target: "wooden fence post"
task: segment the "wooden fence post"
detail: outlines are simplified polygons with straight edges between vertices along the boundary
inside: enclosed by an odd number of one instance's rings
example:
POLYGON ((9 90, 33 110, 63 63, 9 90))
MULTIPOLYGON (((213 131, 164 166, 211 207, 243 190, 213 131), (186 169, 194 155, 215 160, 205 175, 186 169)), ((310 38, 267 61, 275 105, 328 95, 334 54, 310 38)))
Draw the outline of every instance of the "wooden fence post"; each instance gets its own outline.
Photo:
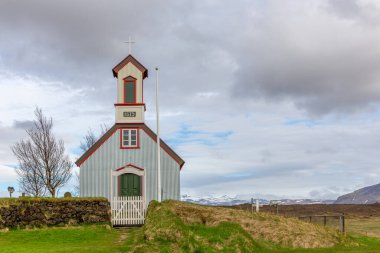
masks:
POLYGON ((345 233, 345 218, 343 213, 341 216, 340 214, 340 231, 343 233, 345 233))

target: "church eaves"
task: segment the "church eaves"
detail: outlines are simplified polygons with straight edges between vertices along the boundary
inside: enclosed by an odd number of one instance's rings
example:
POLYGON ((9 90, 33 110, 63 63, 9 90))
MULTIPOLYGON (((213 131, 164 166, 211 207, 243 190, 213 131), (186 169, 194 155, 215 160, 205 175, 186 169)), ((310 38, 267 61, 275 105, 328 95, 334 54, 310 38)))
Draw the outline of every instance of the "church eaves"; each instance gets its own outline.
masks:
POLYGON ((118 71, 124 66, 130 62, 136 66, 143 74, 143 79, 147 77, 148 77, 148 70, 138 61, 130 54, 125 58, 112 69, 113 74, 116 79, 118 75, 118 71))

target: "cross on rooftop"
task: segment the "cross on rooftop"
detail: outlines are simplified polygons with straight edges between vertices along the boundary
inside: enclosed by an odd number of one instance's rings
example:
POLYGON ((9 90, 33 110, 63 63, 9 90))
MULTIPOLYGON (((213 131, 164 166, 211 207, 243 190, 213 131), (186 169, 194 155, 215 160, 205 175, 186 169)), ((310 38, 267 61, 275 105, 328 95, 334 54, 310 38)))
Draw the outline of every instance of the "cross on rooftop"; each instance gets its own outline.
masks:
POLYGON ((132 44, 137 42, 133 41, 132 40, 130 35, 127 42, 126 40, 124 43, 128 44, 129 48, 129 54, 131 54, 132 48, 132 44))

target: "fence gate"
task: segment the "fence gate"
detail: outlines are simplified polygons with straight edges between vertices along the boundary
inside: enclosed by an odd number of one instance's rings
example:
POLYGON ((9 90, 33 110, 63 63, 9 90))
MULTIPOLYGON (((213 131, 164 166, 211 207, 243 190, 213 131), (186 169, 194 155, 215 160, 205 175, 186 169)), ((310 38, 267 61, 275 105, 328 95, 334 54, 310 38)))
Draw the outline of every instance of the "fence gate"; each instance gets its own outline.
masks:
POLYGON ((140 225, 144 224, 145 216, 145 211, 143 197, 141 196, 114 196, 111 201, 112 221, 112 226, 123 226, 140 225))

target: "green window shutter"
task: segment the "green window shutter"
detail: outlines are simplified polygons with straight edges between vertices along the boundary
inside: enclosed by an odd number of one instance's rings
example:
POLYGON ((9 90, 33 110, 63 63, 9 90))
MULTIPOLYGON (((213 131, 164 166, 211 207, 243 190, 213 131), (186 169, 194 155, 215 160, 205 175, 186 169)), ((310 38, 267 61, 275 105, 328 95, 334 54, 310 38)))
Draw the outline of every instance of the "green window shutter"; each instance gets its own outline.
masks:
POLYGON ((133 181, 133 196, 141 196, 140 189, 140 176, 134 175, 132 176, 134 176, 133 179, 134 183, 133 181))
POLYGON ((135 103, 135 82, 131 81, 127 81, 125 84, 125 102, 128 103, 135 103))

